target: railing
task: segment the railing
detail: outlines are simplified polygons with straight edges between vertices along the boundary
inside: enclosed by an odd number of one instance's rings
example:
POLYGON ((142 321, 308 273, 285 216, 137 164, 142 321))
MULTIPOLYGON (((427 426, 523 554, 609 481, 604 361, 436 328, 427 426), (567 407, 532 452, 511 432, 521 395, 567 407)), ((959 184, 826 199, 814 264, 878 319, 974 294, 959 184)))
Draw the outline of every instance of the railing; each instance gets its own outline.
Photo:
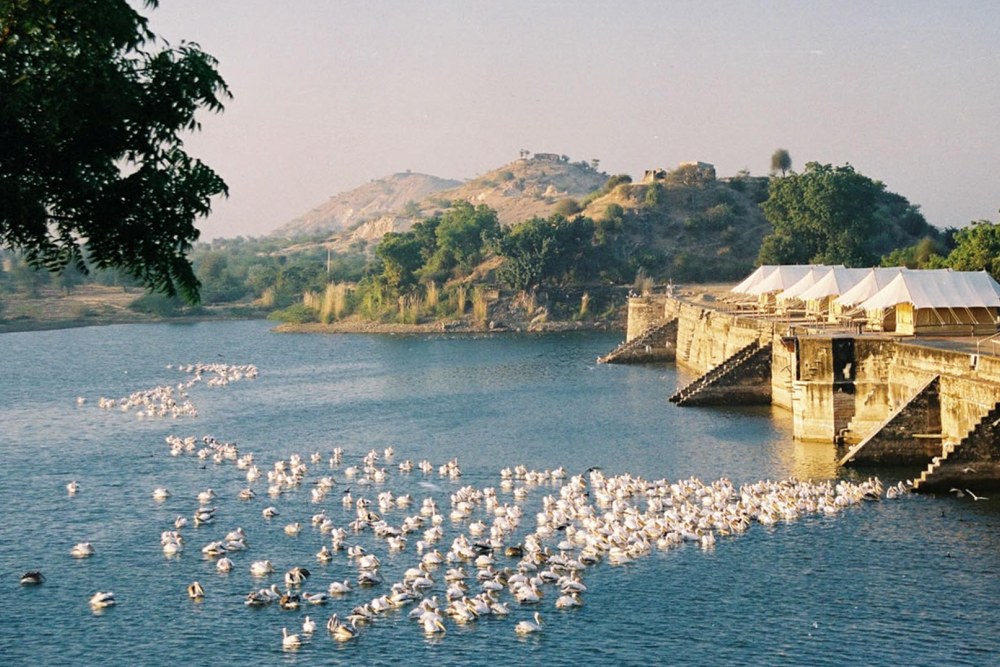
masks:
MULTIPOLYGON (((997 343, 997 340, 992 340, 1000 336, 1000 331, 999 331, 991 335, 977 340, 976 345, 976 353, 977 357, 979 356, 982 343, 986 342, 990 342, 994 347, 997 343)), ((995 346, 992 354, 996 354, 995 346)))

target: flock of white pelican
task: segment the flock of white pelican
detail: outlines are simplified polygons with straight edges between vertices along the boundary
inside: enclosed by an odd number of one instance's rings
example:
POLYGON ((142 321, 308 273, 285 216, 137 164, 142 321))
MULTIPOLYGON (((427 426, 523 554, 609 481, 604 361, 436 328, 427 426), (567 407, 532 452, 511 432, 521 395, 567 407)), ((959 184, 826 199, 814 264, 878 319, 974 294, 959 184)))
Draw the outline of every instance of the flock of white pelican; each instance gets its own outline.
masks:
MULTIPOLYGON (((770 525, 818 514, 832 516, 862 501, 881 498, 884 490, 877 477, 863 482, 764 481, 738 487, 726 478, 708 484, 695 478, 674 481, 645 479, 628 474, 606 476, 599 468, 571 476, 564 468, 536 471, 521 465, 501 469, 493 487, 461 486, 462 470, 456 458, 440 464, 404 461, 393 467, 394 450, 369 451, 358 464, 345 465, 342 448, 329 454, 293 455, 262 470, 252 454, 241 454, 237 446, 208 436, 201 438, 168 436, 169 453, 236 465, 249 485, 233 497, 247 501, 256 498, 255 483, 269 499, 261 512, 263 521, 282 520, 281 498, 310 490, 309 500, 320 507, 311 517, 297 516, 284 525, 284 534, 294 537, 308 529, 320 568, 337 561, 354 572, 353 578, 332 581, 309 592, 312 572, 301 563, 280 571, 268 558, 243 558, 250 545, 248 531, 238 527, 201 547, 203 557, 214 559, 219 573, 241 568, 265 583, 248 592, 243 603, 249 607, 277 606, 286 610, 305 609, 353 597, 351 610, 330 615, 325 627, 333 641, 351 641, 385 615, 410 606, 409 616, 427 636, 444 636, 450 624, 470 624, 485 618, 507 618, 516 609, 551 605, 556 609, 572 609, 585 604, 587 570, 600 564, 622 565, 651 553, 689 543, 712 550, 718 539, 739 535, 755 524, 770 525), (389 489, 393 475, 410 476, 415 470, 438 481, 417 484, 429 494, 421 499, 389 489), (414 563, 395 578, 381 572, 384 558, 412 552, 414 563), (533 493, 543 492, 539 512, 525 517, 524 502, 533 493), (337 486, 343 488, 335 502, 326 499, 337 486), (451 486, 448 502, 440 497, 445 490, 438 484, 451 486), (329 512, 329 504, 341 505, 338 513, 329 512)), ((194 525, 213 524, 219 519, 217 508, 207 506, 221 498, 210 488, 195 495, 194 525)), ((182 551, 188 518, 182 515, 160 537, 167 557, 182 551)), ((283 648, 296 649, 313 636, 317 623, 307 614, 299 632, 283 628, 283 648)), ((535 610, 531 618, 517 621, 513 631, 521 636, 542 631, 542 614, 535 610)), ((196 581, 188 594, 195 600, 210 594, 196 581)), ((898 497, 904 487, 891 486, 886 497, 898 497)))
MULTIPOLYGON (((137 391, 125 397, 115 398, 99 397, 98 407, 109 410, 118 409, 125 411, 136 410, 137 417, 168 417, 197 416, 198 410, 190 400, 187 393, 191 387, 204 381, 208 387, 224 387, 231 383, 244 379, 255 379, 259 373, 255 365, 231 365, 219 363, 210 364, 200 363, 198 364, 177 365, 177 370, 192 375, 189 379, 176 385, 160 385, 150 389, 137 391), (207 373, 209 379, 203 380, 207 373)), ((87 400, 83 397, 79 397, 76 402, 82 406, 87 400)), ((174 366, 168 365, 168 370, 174 366)))
MULTIPOLYGON (((861 482, 780 480, 738 486, 726 478, 707 483, 696 478, 648 480, 628 473, 609 475, 596 468, 572 475, 566 469, 530 470, 524 464, 503 468, 489 486, 462 485, 462 470, 456 457, 436 466, 427 460, 394 462, 393 447, 354 456, 357 462, 346 462, 343 448, 329 453, 296 454, 261 467, 253 455, 215 437, 170 436, 166 439, 170 454, 234 467, 247 485, 228 499, 210 487, 189 496, 196 508, 163 527, 159 540, 166 558, 182 555, 188 543, 200 538, 202 558, 212 560, 219 575, 243 572, 258 581, 243 599, 245 607, 302 610, 334 603, 351 605, 330 616, 325 625, 331 640, 344 643, 377 626, 380 618, 408 607, 408 615, 428 638, 444 636, 451 625, 522 616, 512 627, 517 636, 543 632, 542 607, 569 610, 583 606, 587 595, 586 575, 595 567, 625 564, 655 552, 692 544, 709 551, 722 539, 733 539, 756 524, 773 525, 811 515, 833 516, 866 500, 901 497, 907 490, 901 483, 885 490, 877 477, 861 482), (206 540, 201 527, 219 525, 226 517, 225 501, 254 502, 263 495, 260 522, 284 522, 284 535, 306 545, 317 573, 346 568, 353 576, 320 582, 305 562, 276 564, 251 549, 253 528, 231 527, 221 539, 206 540), (420 498, 391 489, 394 477, 427 494, 420 498), (387 557, 397 564, 393 575, 382 570, 387 557), (309 516, 302 503, 307 497, 316 510, 309 516), (404 569, 397 566, 409 553, 413 565, 404 569), (525 511, 530 498, 538 512, 525 511)), ((222 383, 257 375, 256 367, 185 366, 198 379, 208 370, 222 383)), ((298 631, 282 627, 282 647, 293 651, 312 639, 318 624, 306 614, 298 631)), ((187 588, 188 597, 197 603, 212 596, 212 585, 194 581, 187 588)), ((116 604, 114 593, 98 592, 89 601, 94 610, 116 604)), ((84 559, 96 553, 92 544, 83 541, 72 548, 71 556, 84 559)), ((151 490, 152 501, 160 504, 178 495, 161 486, 151 490)), ((116 402, 158 412, 141 398, 116 402)), ((21 583, 42 583, 40 572, 27 572, 21 583)), ((74 481, 70 496, 80 491, 74 481)))

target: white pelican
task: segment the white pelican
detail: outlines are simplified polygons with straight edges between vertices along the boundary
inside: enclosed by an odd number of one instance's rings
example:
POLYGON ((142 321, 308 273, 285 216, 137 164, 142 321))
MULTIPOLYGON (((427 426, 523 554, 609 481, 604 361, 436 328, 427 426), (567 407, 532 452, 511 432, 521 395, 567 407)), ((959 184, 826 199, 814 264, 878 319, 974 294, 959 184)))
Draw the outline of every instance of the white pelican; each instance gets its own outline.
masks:
POLYGON ((534 622, 526 620, 522 620, 517 623, 515 627, 515 632, 519 634, 529 634, 541 631, 541 623, 542 625, 541 617, 539 612, 534 612, 534 622))
POLYGON ((287 587, 299 586, 304 583, 305 579, 309 577, 311 573, 305 567, 296 566, 285 573, 284 578, 287 587))
POLYGON ((77 481, 74 480, 66 484, 66 488, 68 495, 73 496, 79 491, 80 487, 77 481))
POLYGON ((383 580, 376 570, 363 570, 359 573, 358 580, 358 584, 361 586, 375 586, 383 582, 383 580))
POLYGON ((107 607, 117 604, 113 593, 109 591, 107 592, 101 592, 99 591, 90 598, 89 603, 93 608, 98 609, 107 607))
POLYGON ((201 584, 197 580, 188 586, 187 591, 189 597, 194 600, 202 600, 205 596, 205 592, 201 584))
POLYGON ((154 500, 159 501, 163 501, 170 497, 171 493, 167 489, 162 487, 158 487, 152 492, 152 496, 154 500))
POLYGON ((283 628, 283 640, 282 644, 283 648, 291 650, 299 648, 301 645, 301 640, 297 634, 288 634, 287 628, 283 628))
POLYGON ((328 592, 332 595, 343 595, 351 592, 352 588, 349 580, 346 579, 341 582, 334 581, 329 585, 328 592))
POLYGON ((574 592, 565 593, 558 598, 555 603, 556 608, 564 609, 582 606, 582 601, 578 593, 574 592))
POLYGON ((327 627, 336 641, 345 642, 355 638, 358 632, 353 620, 350 626, 338 621, 335 613, 328 622, 327 627))
POLYGON ((316 628, 316 623, 307 614, 303 621, 302 630, 303 634, 310 635, 314 633, 316 628))
POLYGON ((261 561, 255 561, 251 564, 250 569, 251 575, 261 577, 274 572, 274 568, 269 560, 263 560, 261 561))
POLYGON ((445 633, 446 629, 441 617, 437 612, 426 612, 421 615, 420 621, 425 634, 438 634, 445 633))
POLYGON ((78 558, 85 558, 93 555, 95 551, 90 542, 82 542, 75 545, 70 552, 73 557, 78 558))
POLYGON ((206 490, 199 493, 197 497, 198 501, 203 504, 207 504, 217 496, 212 488, 207 488, 206 490))
POLYGON ((223 557, 217 561, 216 566, 217 571, 224 573, 231 571, 233 567, 233 561, 227 557, 223 557))
POLYGON ((277 509, 272 506, 269 506, 262 510, 262 515, 266 518, 270 518, 278 515, 279 513, 277 509))
POLYGON ((314 605, 326 605, 329 601, 329 597, 327 593, 320 592, 314 593, 303 592, 300 597, 309 604, 314 605))

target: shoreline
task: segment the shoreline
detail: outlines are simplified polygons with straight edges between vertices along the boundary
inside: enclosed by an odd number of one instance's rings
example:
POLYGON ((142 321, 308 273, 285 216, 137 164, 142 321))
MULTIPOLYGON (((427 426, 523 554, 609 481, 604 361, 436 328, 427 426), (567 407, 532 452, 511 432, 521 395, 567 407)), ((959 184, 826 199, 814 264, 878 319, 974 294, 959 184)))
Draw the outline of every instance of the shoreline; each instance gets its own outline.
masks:
POLYGON ((273 331, 278 333, 315 334, 448 334, 537 333, 542 334, 575 331, 625 331, 624 326, 615 325, 605 322, 593 322, 562 320, 531 324, 527 323, 507 324, 487 323, 485 326, 459 320, 443 320, 413 324, 368 321, 357 319, 350 319, 329 324, 315 323, 291 324, 287 323, 279 324, 273 331))
MULTIPOLYGON (((553 333, 577 331, 625 332, 623 324, 603 321, 584 321, 560 320, 530 323, 523 322, 499 324, 491 321, 485 325, 478 325, 470 321, 453 319, 413 324, 369 321, 358 318, 351 318, 330 324, 314 323, 294 324, 274 322, 273 333, 311 334, 388 334, 392 335, 421 334, 553 333)), ((238 316, 226 313, 214 314, 206 313, 173 317, 156 316, 134 313, 129 316, 112 316, 104 315, 58 319, 44 319, 28 318, 6 321, 0 320, 0 334, 58 330, 88 327, 139 324, 179 324, 209 321, 267 320, 266 315, 250 316, 238 316)))

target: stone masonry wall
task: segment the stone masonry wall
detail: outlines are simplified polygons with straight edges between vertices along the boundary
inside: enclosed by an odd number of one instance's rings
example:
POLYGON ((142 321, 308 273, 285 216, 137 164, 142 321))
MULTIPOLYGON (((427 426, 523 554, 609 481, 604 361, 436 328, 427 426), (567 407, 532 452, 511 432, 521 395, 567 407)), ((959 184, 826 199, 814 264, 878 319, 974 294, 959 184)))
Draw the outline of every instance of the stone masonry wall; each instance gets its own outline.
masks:
MULTIPOLYGON (((772 343, 771 368, 771 403, 791 410, 796 439, 830 441, 835 439, 846 414, 850 418, 848 429, 857 436, 856 442, 879 429, 897 408, 907 402, 936 375, 941 377, 938 393, 940 408, 940 431, 946 441, 960 441, 1000 399, 1000 358, 982 356, 974 360, 968 353, 920 346, 919 341, 903 342, 887 337, 859 336, 854 339, 853 381, 845 383, 832 366, 832 346, 831 337, 811 336, 788 337, 787 327, 772 320, 752 319, 669 299, 662 306, 679 312, 677 343, 677 363, 703 374, 751 342, 772 343)), ((914 454, 923 457, 926 443, 914 446, 914 454)), ((929 434, 925 426, 919 432, 929 434)))
POLYGON ((928 460, 941 452, 941 437, 929 437, 941 431, 940 419, 941 415, 939 391, 940 387, 940 380, 934 378, 926 387, 869 439, 865 445, 854 456, 853 463, 863 463, 897 465, 913 464, 915 460, 928 460))
POLYGON ((630 341, 644 333, 650 327, 664 318, 665 305, 663 297, 629 297, 628 302, 628 315, 626 340, 630 341))

